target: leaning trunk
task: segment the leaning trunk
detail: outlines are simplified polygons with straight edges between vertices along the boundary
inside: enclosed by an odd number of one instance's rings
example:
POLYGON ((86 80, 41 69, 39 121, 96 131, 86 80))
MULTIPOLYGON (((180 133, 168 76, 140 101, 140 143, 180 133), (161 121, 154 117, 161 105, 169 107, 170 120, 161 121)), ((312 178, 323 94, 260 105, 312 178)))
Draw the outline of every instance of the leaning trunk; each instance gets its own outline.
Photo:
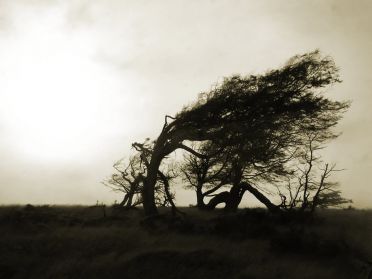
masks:
POLYGON ((246 190, 240 183, 239 184, 233 185, 232 189, 231 187, 229 198, 226 204, 225 209, 225 210, 230 212, 234 212, 237 210, 240 203, 242 199, 243 195, 246 190))
POLYGON ((177 147, 170 147, 166 148, 166 143, 168 140, 162 132, 158 138, 155 145, 151 155, 151 160, 147 167, 147 175, 144 181, 143 189, 142 194, 143 200, 143 204, 145 215, 148 216, 158 215, 158 212, 155 201, 155 186, 157 181, 159 168, 162 161, 164 157, 174 151, 177 147))
POLYGON ((230 193, 226 191, 218 194, 211 199, 206 206, 206 209, 212 210, 215 209, 218 204, 223 203, 227 204, 229 200, 230 193))
POLYGON ((127 203, 129 197, 128 194, 129 193, 125 194, 124 198, 123 199, 119 205, 122 207, 125 207, 127 203))
POLYGON ((132 207, 134 192, 135 191, 130 191, 132 192, 128 193, 129 197, 128 196, 128 201, 126 207, 128 208, 132 207))
POLYGON ((267 207, 269 211, 273 213, 277 213, 280 212, 280 208, 276 205, 274 204, 265 196, 255 188, 253 186, 246 182, 242 182, 244 183, 241 183, 241 186, 252 194, 261 202, 267 207))
POLYGON ((158 211, 155 202, 155 185, 157 181, 157 175, 160 164, 162 159, 160 155, 155 152, 154 152, 152 156, 151 161, 148 167, 146 179, 145 177, 144 181, 144 185, 142 193, 143 200, 143 204, 145 215, 148 216, 157 215, 158 211))
POLYGON ((200 209, 204 209, 206 208, 206 204, 204 202, 204 196, 202 192, 202 187, 198 185, 198 188, 196 189, 197 201, 197 207, 200 209))

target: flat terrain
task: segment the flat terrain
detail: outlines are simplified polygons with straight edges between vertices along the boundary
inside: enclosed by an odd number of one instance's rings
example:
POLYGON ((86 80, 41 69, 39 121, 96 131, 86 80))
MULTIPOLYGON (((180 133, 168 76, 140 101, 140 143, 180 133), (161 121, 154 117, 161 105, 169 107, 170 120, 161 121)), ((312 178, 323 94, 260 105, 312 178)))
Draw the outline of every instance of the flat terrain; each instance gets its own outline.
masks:
POLYGON ((362 210, 328 210, 319 212, 312 221, 303 222, 294 218, 286 219, 270 216, 263 209, 246 209, 234 214, 226 214, 222 211, 201 212, 193 208, 180 208, 186 213, 185 217, 172 219, 167 208, 159 218, 145 219, 141 209, 126 211, 98 206, 89 207, 75 206, 34 206, 29 205, 0 207, 0 278, 124 278, 128 279, 153 278, 201 278, 205 279, 232 278, 368 278, 372 267, 372 229, 372 211, 362 210))

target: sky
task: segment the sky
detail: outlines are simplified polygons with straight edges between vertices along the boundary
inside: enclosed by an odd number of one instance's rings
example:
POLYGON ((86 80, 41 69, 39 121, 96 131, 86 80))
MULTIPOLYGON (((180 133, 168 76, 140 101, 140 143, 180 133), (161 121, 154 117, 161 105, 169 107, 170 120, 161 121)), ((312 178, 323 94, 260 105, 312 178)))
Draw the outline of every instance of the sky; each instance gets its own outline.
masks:
MULTIPOLYGON (((353 199, 355 206, 361 208, 372 207, 372 189, 369 177, 372 166, 372 97, 370 93, 372 86, 372 2, 367 0, 349 1, 343 0, 293 1, 292 0, 234 1, 195 1, 43 0, 0 0, 0 204, 93 204, 97 201, 109 204, 121 199, 120 195, 111 192, 100 183, 113 172, 112 166, 115 161, 129 155, 131 143, 149 137, 155 139, 161 129, 166 114, 173 115, 184 106, 194 101, 200 92, 207 91, 224 77, 234 74, 260 74, 270 69, 281 67, 291 56, 319 49, 325 55, 331 55, 340 69, 342 82, 325 91, 326 96, 335 100, 349 100, 353 103, 336 129, 343 134, 328 146, 323 155, 326 160, 345 170, 336 174, 345 197, 353 199)), ((176 203, 180 205, 195 203, 195 194, 177 188, 176 203)))

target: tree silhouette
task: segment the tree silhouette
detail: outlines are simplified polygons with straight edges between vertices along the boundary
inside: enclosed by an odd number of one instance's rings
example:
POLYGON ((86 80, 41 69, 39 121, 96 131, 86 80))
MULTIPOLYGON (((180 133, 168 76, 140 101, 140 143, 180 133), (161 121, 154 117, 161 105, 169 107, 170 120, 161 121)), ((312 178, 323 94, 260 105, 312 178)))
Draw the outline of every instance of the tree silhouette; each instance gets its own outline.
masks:
POLYGON ((286 177, 286 181, 277 187, 279 195, 281 199, 281 203, 280 207, 286 211, 314 212, 317 207, 327 208, 328 207, 334 207, 353 202, 342 197, 341 193, 338 189, 338 182, 327 181, 333 173, 341 170, 336 168, 336 164, 323 163, 317 152, 323 149, 322 143, 329 139, 322 134, 308 133, 306 144, 299 149, 299 154, 294 163, 292 175, 286 177))
POLYGON ((218 190, 229 183, 229 169, 227 168, 229 161, 229 151, 220 152, 211 142, 202 142, 197 148, 195 144, 191 148, 204 156, 203 159, 191 153, 186 154, 184 157, 184 162, 180 169, 183 175, 183 179, 186 183, 185 188, 194 190, 197 198, 197 207, 200 209, 207 209, 204 199, 212 195, 218 190))
MULTIPOLYGON (((303 143, 306 132, 311 131, 318 134, 327 133, 332 134, 331 129, 338 121, 348 106, 348 102, 339 102, 328 99, 321 95, 321 89, 328 85, 339 82, 338 70, 333 61, 330 57, 321 57, 319 50, 299 56, 294 56, 280 69, 270 71, 263 75, 253 75, 245 77, 235 75, 226 79, 209 92, 201 94, 197 102, 190 106, 186 107, 174 117, 166 116, 162 131, 154 143, 149 161, 143 189, 143 203, 146 216, 157 214, 154 193, 159 168, 163 159, 178 148, 183 149, 200 158, 206 157, 190 147, 185 143, 199 141, 210 141, 222 149, 229 148, 238 156, 243 158, 245 162, 250 162, 250 166, 268 165, 270 162, 288 158, 293 151, 294 147, 303 143)), ((262 194, 249 183, 245 182, 253 195, 262 200, 262 194)))
MULTIPOLYGON (((146 176, 147 168, 147 158, 144 162, 144 152, 137 152, 130 156, 128 160, 121 159, 114 164, 113 166, 116 172, 114 173, 107 179, 101 182, 115 192, 119 192, 124 193, 123 200, 119 203, 118 207, 122 207, 126 209, 132 208, 142 204, 143 202, 142 196, 144 177, 146 176)), ((175 194, 170 189, 170 181, 176 177, 175 167, 173 165, 169 165, 167 169, 162 171, 158 170, 158 178, 157 183, 155 186, 155 203, 159 206, 171 206, 174 212, 177 210, 173 201, 175 194)), ((148 141, 146 141, 143 148, 148 148, 148 141)), ((150 152, 145 155, 150 157, 150 152)))
POLYGON ((102 182, 106 186, 110 188, 115 192, 120 192, 124 193, 123 199, 120 203, 119 206, 126 208, 131 208, 143 203, 141 194, 143 189, 143 176, 146 171, 143 165, 141 165, 141 160, 139 154, 136 154, 129 157, 128 162, 123 159, 121 159, 114 164, 113 166, 116 172, 112 174, 110 178, 102 182))
MULTIPOLYGON (((176 195, 170 191, 170 180, 171 180, 177 177, 176 166, 173 164, 168 164, 167 168, 164 170, 157 169, 156 179, 154 200, 155 204, 159 204, 163 206, 170 205, 172 209, 172 213, 175 214, 180 211, 177 209, 173 201, 176 195)), ((151 142, 149 138, 147 138, 144 143, 133 143, 132 145, 135 150, 139 152, 141 160, 146 169, 146 174, 150 165, 150 159, 153 154, 153 150, 154 142, 151 142)), ((142 197, 143 193, 144 189, 142 189, 142 197)))

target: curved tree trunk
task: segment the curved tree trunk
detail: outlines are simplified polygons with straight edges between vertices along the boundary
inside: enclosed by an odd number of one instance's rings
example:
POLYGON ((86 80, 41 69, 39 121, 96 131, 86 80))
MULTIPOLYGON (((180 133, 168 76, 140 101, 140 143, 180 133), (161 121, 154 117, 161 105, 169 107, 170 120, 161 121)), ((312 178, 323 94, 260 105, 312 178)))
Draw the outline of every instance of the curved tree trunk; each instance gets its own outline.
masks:
POLYGON ((270 212, 275 213, 281 212, 280 208, 276 205, 271 202, 268 198, 247 182, 242 182, 241 185, 243 187, 252 194, 261 202, 265 205, 270 212))
POLYGON ((134 194, 135 193, 131 192, 128 199, 127 206, 128 208, 132 207, 133 202, 133 198, 134 194))
POLYGON ((127 195, 126 193, 123 199, 120 203, 119 206, 124 207, 125 207, 129 198, 128 192, 127 195))
POLYGON ((226 191, 225 191, 218 194, 211 199, 206 206, 206 209, 213 210, 211 209, 215 209, 218 204, 223 203, 228 203, 230 197, 230 193, 226 191))
POLYGON ((241 184, 241 183, 238 184, 233 186, 230 190, 228 202, 226 203, 225 210, 231 212, 233 212, 237 210, 239 205, 246 190, 241 184))
POLYGON ((218 204, 222 203, 226 203, 225 210, 230 211, 236 211, 241 201, 245 191, 249 191, 252 194, 262 203, 266 206, 269 211, 273 213, 277 213, 281 212, 280 208, 276 205, 272 203, 269 199, 258 190, 248 183, 247 182, 243 182, 233 186, 229 192, 225 191, 218 194, 210 200, 206 207, 208 209, 214 209, 218 204))
MULTIPOLYGON (((190 137, 190 133, 184 134, 185 130, 180 130, 178 134, 173 131, 170 136, 169 132, 171 127, 173 127, 175 122, 171 123, 168 127, 166 122, 161 133, 156 141, 152 152, 150 161, 147 167, 147 175, 144 181, 144 185, 142 194, 143 198, 143 205, 146 216, 158 215, 158 211, 155 202, 155 185, 157 181, 157 177, 159 168, 162 160, 166 156, 174 151, 179 148, 183 149, 198 156, 203 156, 192 149, 182 144, 183 140, 192 139, 194 137, 190 137)), ((206 140, 202 137, 198 136, 195 140, 206 140)))
POLYGON ((206 206, 207 209, 214 209, 217 205, 221 203, 225 203, 225 207, 224 208, 226 211, 233 212, 237 210, 246 189, 239 184, 238 185, 234 185, 230 190, 229 192, 227 191, 222 192, 213 197, 206 206))
POLYGON ((145 215, 148 216, 158 215, 158 212, 155 201, 155 186, 157 181, 159 168, 162 161, 164 157, 172 152, 177 149, 177 146, 166 146, 167 139, 165 134, 163 134, 164 130, 158 138, 155 144, 152 152, 150 161, 147 167, 147 175, 144 179, 144 185, 142 193, 143 200, 143 204, 145 215))

